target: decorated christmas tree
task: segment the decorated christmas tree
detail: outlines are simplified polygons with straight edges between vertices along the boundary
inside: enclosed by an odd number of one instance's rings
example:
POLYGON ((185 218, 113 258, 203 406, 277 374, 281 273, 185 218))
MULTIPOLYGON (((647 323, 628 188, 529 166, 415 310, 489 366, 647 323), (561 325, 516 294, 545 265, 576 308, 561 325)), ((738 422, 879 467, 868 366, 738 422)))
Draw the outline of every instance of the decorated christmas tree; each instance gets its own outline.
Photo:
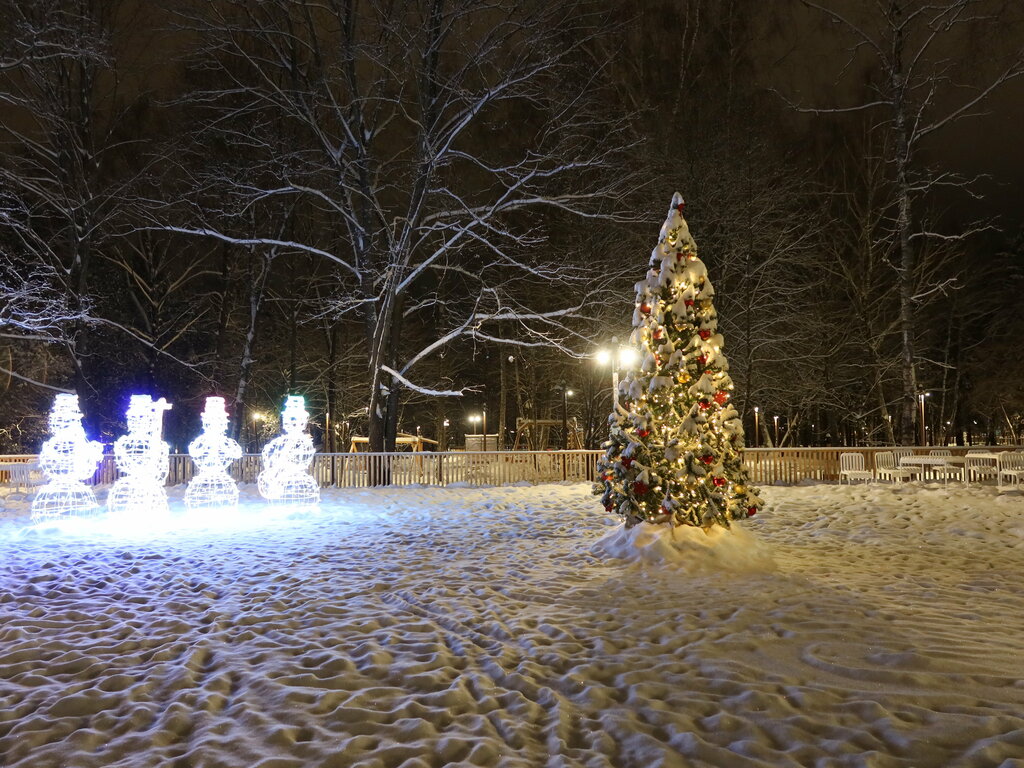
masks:
POLYGON ((739 415, 731 403, 733 387, 713 302, 714 290, 683 215, 685 204, 677 192, 651 257, 648 275, 637 284, 631 343, 639 350, 640 367, 628 373, 619 386, 620 404, 610 418, 611 432, 605 456, 598 462, 599 482, 597 489, 607 510, 620 514, 629 528, 642 522, 697 526, 705 529, 754 515, 763 503, 742 466, 743 428, 739 415))

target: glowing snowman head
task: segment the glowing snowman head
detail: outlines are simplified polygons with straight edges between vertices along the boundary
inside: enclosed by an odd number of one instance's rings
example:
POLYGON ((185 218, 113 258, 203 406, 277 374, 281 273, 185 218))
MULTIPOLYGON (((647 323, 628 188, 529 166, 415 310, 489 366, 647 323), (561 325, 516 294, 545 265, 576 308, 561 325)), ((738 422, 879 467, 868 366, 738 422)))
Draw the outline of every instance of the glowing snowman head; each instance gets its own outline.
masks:
POLYGON ((150 395, 132 395, 126 414, 126 418, 128 425, 128 431, 136 433, 152 431, 154 425, 159 424, 162 419, 162 412, 171 408, 164 398, 154 401, 150 395))
POLYGON ((309 416, 304 407, 304 398, 301 396, 288 396, 282 414, 282 428, 285 433, 300 433, 304 432, 309 416))
POLYGON ((55 396, 53 407, 49 416, 49 427, 52 434, 68 428, 81 426, 82 415, 79 405, 78 396, 74 394, 60 393, 55 396))
POLYGON ((226 432, 228 425, 228 415, 225 406, 225 400, 221 397, 207 397, 205 403, 205 408, 202 414, 202 423, 204 432, 221 433, 226 432))

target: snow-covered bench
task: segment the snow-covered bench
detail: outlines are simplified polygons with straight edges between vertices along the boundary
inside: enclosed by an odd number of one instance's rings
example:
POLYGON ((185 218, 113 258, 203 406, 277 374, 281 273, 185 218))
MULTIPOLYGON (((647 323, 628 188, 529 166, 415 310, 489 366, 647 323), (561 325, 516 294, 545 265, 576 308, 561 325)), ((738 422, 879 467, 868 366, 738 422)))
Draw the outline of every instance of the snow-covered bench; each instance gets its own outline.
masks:
POLYGON ((1002 492, 1004 484, 1004 479, 1010 481, 1006 484, 1014 488, 1020 489, 1022 479, 1024 479, 1024 453, 1016 452, 1004 452, 1000 454, 998 461, 998 488, 1002 492))
POLYGON ((875 454, 874 458, 876 475, 879 479, 887 479, 893 482, 897 481, 910 480, 919 472, 916 469, 909 467, 897 465, 896 454, 892 451, 885 451, 875 454))
POLYGON ((840 466, 839 481, 841 485, 845 477, 852 485, 853 480, 864 480, 865 482, 874 480, 874 473, 870 470, 866 470, 863 454, 858 453, 840 453, 840 466))
POLYGON ((0 477, 5 475, 8 479, 5 485, 19 489, 27 490, 45 483, 46 479, 37 462, 12 462, 10 463, 0 463, 0 477))

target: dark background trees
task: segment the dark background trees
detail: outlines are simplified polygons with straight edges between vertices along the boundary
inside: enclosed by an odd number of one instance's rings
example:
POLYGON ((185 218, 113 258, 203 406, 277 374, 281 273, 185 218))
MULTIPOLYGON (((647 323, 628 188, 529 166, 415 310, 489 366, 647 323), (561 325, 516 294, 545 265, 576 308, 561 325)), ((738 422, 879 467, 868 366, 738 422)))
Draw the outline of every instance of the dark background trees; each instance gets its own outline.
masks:
POLYGON ((633 283, 642 275, 666 202, 677 188, 689 202, 687 215, 713 279, 741 409, 751 430, 759 407, 762 445, 905 441, 917 437, 917 395, 928 390, 928 430, 934 441, 1020 435, 1022 411, 1020 209, 1006 202, 1024 192, 1024 158, 1009 126, 1022 114, 1018 9, 992 0, 761 3, 748 0, 629 3, 618 0, 479 3, 475 0, 181 1, 156 8, 136 0, 0 0, 0 288, 0 433, 3 450, 35 450, 51 391, 78 390, 92 428, 114 436, 130 391, 144 389, 174 401, 166 434, 182 448, 196 427, 202 396, 221 393, 231 404, 236 435, 253 450, 271 430, 284 394, 304 394, 323 449, 345 449, 353 433, 389 449, 400 432, 415 432, 459 446, 470 413, 488 411, 488 428, 510 444, 517 418, 560 419, 564 400, 590 443, 599 442, 610 401, 610 375, 593 362, 594 351, 628 335, 633 283))

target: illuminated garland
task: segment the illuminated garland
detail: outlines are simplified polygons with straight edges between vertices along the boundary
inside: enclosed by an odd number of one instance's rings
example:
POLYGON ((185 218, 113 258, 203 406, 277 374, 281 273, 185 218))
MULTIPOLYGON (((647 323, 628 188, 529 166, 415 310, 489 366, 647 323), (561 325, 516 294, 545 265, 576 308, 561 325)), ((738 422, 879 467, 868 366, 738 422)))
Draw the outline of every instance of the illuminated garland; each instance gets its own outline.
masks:
POLYGON ((640 365, 620 382, 620 408, 610 416, 611 433, 598 467, 599 481, 597 490, 606 509, 622 516, 628 528, 642 522, 697 526, 705 529, 754 515, 763 504, 742 466, 743 428, 739 415, 730 402, 733 386, 713 303, 714 291, 682 213, 686 205, 676 192, 652 256, 648 275, 637 283, 631 342, 639 350, 640 365))

